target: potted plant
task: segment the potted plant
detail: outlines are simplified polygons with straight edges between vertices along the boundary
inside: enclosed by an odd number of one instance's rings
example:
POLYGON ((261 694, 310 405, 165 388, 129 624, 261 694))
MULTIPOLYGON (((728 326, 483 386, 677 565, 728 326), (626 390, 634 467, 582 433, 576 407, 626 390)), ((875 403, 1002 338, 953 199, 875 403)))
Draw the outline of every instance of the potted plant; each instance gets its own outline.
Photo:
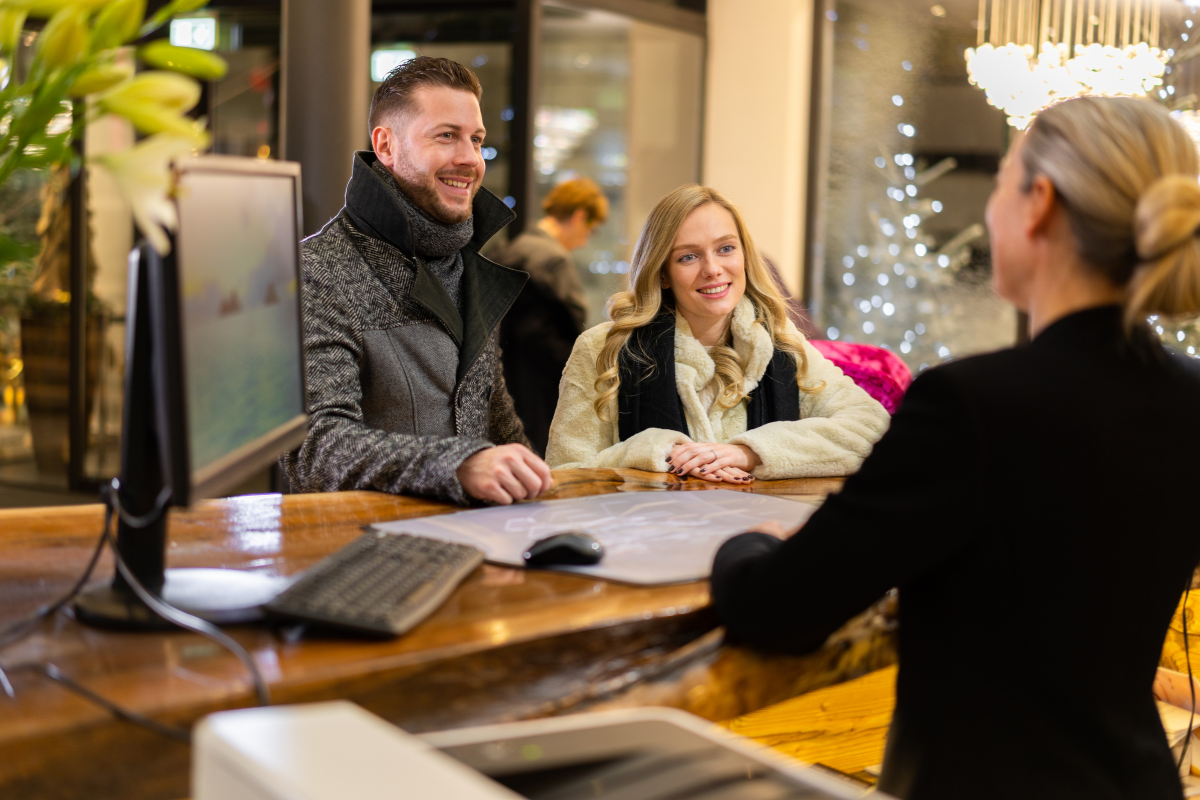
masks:
MULTIPOLYGON (((23 382, 39 472, 62 472, 66 469, 69 348, 70 211, 65 199, 68 182, 84 167, 73 145, 90 121, 110 113, 128 120, 144 138, 128 149, 89 160, 86 166, 108 170, 131 205, 136 226, 161 253, 170 248, 166 230, 174 227, 171 161, 207 148, 208 138, 202 123, 185 116, 198 102, 202 91, 197 79, 214 80, 225 74, 225 61, 207 52, 173 46, 162 40, 141 43, 176 16, 203 7, 207 0, 175 0, 147 18, 145 0, 0 0, 0 198, 15 184, 43 181, 41 210, 34 235, 0 208, 0 349, 0 375, 9 381, 18 374, 23 382), (11 320, 20 308, 19 357, 11 320), (150 69, 135 74, 129 53, 150 69), (37 32, 31 30, 39 19, 47 20, 37 32)), ((103 310, 93 296, 80 300, 88 304, 86 384, 94 387, 98 371, 103 310)))

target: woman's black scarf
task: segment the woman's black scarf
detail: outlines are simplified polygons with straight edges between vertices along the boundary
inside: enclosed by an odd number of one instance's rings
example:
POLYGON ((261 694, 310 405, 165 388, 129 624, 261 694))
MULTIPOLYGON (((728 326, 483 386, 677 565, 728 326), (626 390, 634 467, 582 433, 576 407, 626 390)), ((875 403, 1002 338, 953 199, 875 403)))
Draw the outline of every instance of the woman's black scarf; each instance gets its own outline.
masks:
MULTIPOLYGON (((647 428, 663 428, 689 434, 684 409, 676 385, 674 337, 676 315, 673 303, 664 302, 659 314, 651 323, 634 331, 619 354, 618 421, 620 440, 624 441, 647 428), (630 357, 631 352, 647 355, 653 365, 653 370, 630 357)), ((792 354, 776 349, 759 384, 751 394, 747 410, 747 430, 776 421, 794 421, 800 419, 800 406, 795 359, 792 354)))

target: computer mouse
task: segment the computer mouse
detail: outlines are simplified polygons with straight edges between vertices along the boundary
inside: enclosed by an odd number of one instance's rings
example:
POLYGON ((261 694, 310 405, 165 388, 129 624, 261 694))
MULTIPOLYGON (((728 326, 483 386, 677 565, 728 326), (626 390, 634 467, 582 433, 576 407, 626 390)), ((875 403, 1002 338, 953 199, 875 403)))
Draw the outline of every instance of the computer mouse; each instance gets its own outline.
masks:
POLYGON ((604 549, 601 543, 587 533, 577 532, 566 532, 547 537, 533 543, 523 555, 526 564, 533 567, 563 565, 588 565, 597 563, 603 558, 604 549))

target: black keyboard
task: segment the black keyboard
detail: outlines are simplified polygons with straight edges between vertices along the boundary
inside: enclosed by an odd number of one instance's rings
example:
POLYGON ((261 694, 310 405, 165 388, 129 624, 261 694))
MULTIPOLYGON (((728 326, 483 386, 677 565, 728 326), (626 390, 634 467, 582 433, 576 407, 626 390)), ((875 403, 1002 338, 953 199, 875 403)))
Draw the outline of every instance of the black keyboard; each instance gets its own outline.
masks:
POLYGON ((294 584, 265 606, 267 611, 282 617, 378 635, 393 636, 405 633, 435 611, 459 583, 484 560, 483 552, 471 547, 403 534, 369 532, 311 568, 294 584))

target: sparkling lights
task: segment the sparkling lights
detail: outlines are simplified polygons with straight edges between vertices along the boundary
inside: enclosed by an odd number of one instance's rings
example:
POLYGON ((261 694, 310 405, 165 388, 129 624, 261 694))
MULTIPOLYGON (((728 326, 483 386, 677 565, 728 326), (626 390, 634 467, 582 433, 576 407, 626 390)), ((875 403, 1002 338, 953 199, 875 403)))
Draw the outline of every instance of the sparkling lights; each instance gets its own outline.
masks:
POLYGON ((926 334, 925 320, 934 320, 947 313, 943 301, 931 302, 926 299, 954 291, 957 271, 971 260, 969 244, 984 233, 981 226, 975 224, 941 244, 922 229, 922 223, 942 211, 942 203, 921 197, 922 188, 957 166, 952 158, 927 167, 910 153, 898 153, 874 161, 886 174, 887 185, 882 187, 886 200, 868 205, 870 240, 856 244, 852 254, 842 255, 839 282, 861 293, 848 306, 846 317, 826 331, 830 339, 839 338, 847 342, 864 341, 898 351, 914 369, 951 358, 949 347, 926 334))
MULTIPOLYGON (((1200 318, 1184 319, 1169 319, 1152 316, 1149 320, 1165 345, 1178 351, 1184 352, 1193 357, 1197 357, 1197 348, 1200 344, 1200 318)), ((1171 112, 1171 116, 1180 122, 1200 149, 1200 113, 1193 110, 1176 110, 1171 112)))
POLYGON ((1058 101, 1084 95, 1117 96, 1142 96, 1161 86, 1170 52, 1159 49, 1160 0, 1090 0, 1090 7, 1057 0, 981 0, 978 45, 965 51, 969 81, 984 90, 989 103, 1005 111, 1011 126, 1024 130, 1040 109, 1058 101))

